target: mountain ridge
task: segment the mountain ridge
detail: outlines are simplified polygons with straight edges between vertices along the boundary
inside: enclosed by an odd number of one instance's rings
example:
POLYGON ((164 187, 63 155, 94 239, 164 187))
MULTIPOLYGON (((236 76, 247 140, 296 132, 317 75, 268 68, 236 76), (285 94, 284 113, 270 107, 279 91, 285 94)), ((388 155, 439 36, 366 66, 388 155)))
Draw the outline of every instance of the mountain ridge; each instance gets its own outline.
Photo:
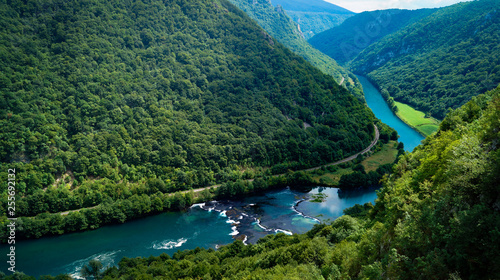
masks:
POLYGON ((355 13, 341 7, 325 1, 319 0, 303 1, 305 0, 277 0, 273 1, 266 1, 274 6, 280 6, 285 10, 292 20, 298 23, 300 29, 306 39, 310 38, 316 34, 340 24, 346 19, 354 15, 355 13))
POLYGON ((271 4, 275 6, 280 5, 286 10, 292 11, 311 12, 319 12, 337 14, 345 13, 346 14, 354 14, 354 12, 329 2, 320 0, 270 0, 271 4))
POLYGON ((402 28, 434 12, 436 9, 403 10, 398 9, 373 11, 360 13, 347 19, 340 25, 332 28, 314 36, 307 41, 319 50, 333 58, 340 63, 344 64, 355 58, 363 49, 378 41, 387 35, 393 33, 402 28))
POLYGON ((329 57, 312 47, 303 37, 297 23, 293 22, 288 16, 288 11, 284 11, 280 6, 274 7, 266 0, 229 0, 252 18, 273 37, 297 54, 301 56, 323 72, 332 76, 339 84, 343 84, 357 98, 364 103, 361 85, 355 76, 341 66, 333 59, 329 57))

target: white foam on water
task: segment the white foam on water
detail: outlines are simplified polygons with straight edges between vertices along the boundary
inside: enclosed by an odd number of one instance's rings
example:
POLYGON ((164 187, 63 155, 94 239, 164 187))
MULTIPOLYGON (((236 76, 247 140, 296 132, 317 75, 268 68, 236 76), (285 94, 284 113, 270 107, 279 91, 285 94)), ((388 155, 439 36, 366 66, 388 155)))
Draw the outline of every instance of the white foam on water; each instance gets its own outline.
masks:
POLYGON ((231 219, 229 219, 225 222, 231 224, 240 224, 240 222, 239 221, 235 221, 231 219))
POLYGON ((290 231, 279 229, 275 229, 275 232, 282 232, 288 235, 292 235, 294 234, 290 231))
POLYGON ((228 235, 232 236, 235 236, 239 234, 239 231, 238 231, 236 226, 234 226, 230 229, 232 229, 232 232, 228 235))
POLYGON ((207 204, 203 203, 195 203, 197 204, 193 204, 190 208, 199 207, 203 209, 203 207, 207 204))
POLYGON ((221 211, 219 215, 223 217, 227 217, 226 212, 226 210, 222 210, 224 211, 221 211))
POLYGON ((120 252, 121 252, 121 250, 118 250, 114 251, 94 254, 89 257, 75 261, 65 266, 65 267, 70 269, 72 271, 71 272, 67 274, 74 279, 86 279, 82 277, 81 277, 80 273, 83 266, 88 264, 91 260, 95 259, 101 262, 102 263, 104 268, 106 268, 115 265, 115 255, 120 252))
POLYGON ((260 219, 255 218, 255 220, 254 224, 256 224, 262 229, 267 232, 272 231, 274 230, 270 229, 269 229, 262 225, 260 219))
POLYGON ((176 241, 169 239, 159 242, 153 244, 152 248, 155 249, 159 250, 162 249, 167 249, 165 250, 181 247, 185 242, 186 244, 187 240, 186 238, 181 238, 177 240, 176 241))
POLYGON ((245 237, 243 241, 242 241, 244 245, 249 245, 245 242, 247 242, 248 238, 245 234, 245 237))
POLYGON ((267 232, 276 232, 274 233, 282 232, 288 235, 292 235, 294 234, 290 231, 281 229, 273 229, 267 228, 260 223, 260 219, 256 219, 258 218, 254 219, 257 220, 252 224, 257 224, 260 228, 267 232))

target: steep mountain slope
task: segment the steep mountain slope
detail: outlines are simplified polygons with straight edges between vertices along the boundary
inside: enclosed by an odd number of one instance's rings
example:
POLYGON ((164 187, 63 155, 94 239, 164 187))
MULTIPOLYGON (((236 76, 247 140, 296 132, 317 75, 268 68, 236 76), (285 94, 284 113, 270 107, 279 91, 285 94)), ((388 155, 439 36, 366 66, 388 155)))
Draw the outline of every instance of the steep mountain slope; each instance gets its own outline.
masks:
POLYGON ((498 279, 500 275, 500 242, 500 187, 500 86, 494 91, 474 98, 463 107, 450 113, 443 121, 437 134, 431 136, 411 154, 402 155, 392 174, 385 181, 375 205, 368 204, 351 208, 344 212, 359 217, 343 216, 329 224, 316 225, 308 234, 288 236, 282 233, 267 236, 254 245, 245 245, 239 240, 216 251, 203 249, 179 251, 171 257, 164 253, 158 257, 122 259, 118 265, 105 271, 102 279, 117 279, 121 277, 146 278, 160 276, 164 279, 498 279))
POLYGON ((308 40, 311 45, 322 52, 335 59, 338 63, 343 64, 355 58, 359 53, 370 45, 378 41, 385 36, 393 33, 410 24, 411 24, 436 11, 435 9, 404 10, 394 9, 386 10, 366 12, 355 15, 346 20, 340 25, 318 34, 308 40))
POLYGON ((297 54, 301 56, 325 73, 334 77, 337 82, 347 87, 359 100, 364 101, 361 85, 355 76, 344 68, 338 65, 336 61, 309 45, 297 28, 296 23, 291 20, 283 9, 279 7, 275 8, 266 0, 229 0, 255 20, 273 37, 297 54))
MULTIPOLYGON (((242 169, 280 164, 293 169, 329 162, 360 151, 373 140, 373 113, 330 77, 324 74, 274 40, 243 12, 225 0, 151 1, 137 1, 132 5, 127 1, 74 1, 49 2, 29 1, 13 1, 0 3, 0 90, 0 157, 2 164, 1 177, 6 178, 8 169, 16 169, 16 216, 28 216, 88 207, 123 199, 128 214, 135 216, 152 211, 151 204, 168 208, 158 197, 153 201, 153 195, 239 179, 242 169), (312 126, 304 129, 304 121, 312 126)), ((74 230, 86 229, 87 224, 79 212, 74 212, 75 219, 61 226, 61 215, 56 215, 53 223, 39 222, 37 236, 47 233, 61 234, 66 226, 74 230)), ((2 221, 6 222, 7 204, 7 185, 2 185, 2 221)), ((98 219, 109 222, 113 215, 105 215, 98 219)), ((122 212, 115 221, 124 221, 122 212)), ((117 211, 123 208, 111 207, 117 211)))
POLYGON ((329 29, 342 23, 346 19, 354 15, 354 13, 348 10, 328 2, 321 0, 270 0, 271 4, 274 6, 280 5, 294 21, 298 23, 300 29, 307 40, 316 34, 329 29))
POLYGON ((498 8, 498 0, 481 0, 463 3, 441 9, 427 17, 396 32, 369 46, 349 64, 352 70, 359 73, 366 74, 382 88, 387 89, 390 95, 396 100, 410 105, 435 117, 442 119, 449 108, 456 108, 467 102, 471 97, 487 91, 495 87, 500 81, 500 12, 498 8))

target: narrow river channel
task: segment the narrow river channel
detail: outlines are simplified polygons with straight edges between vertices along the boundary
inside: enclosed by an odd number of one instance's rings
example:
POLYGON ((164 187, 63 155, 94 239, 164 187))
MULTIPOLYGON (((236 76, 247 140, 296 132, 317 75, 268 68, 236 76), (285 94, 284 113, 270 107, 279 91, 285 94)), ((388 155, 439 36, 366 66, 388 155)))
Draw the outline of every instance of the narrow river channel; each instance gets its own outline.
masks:
POLYGON ((414 148, 420 144, 424 137, 401 120, 392 112, 380 93, 373 84, 368 81, 369 80, 362 76, 357 76, 362 85, 366 101, 370 109, 374 112, 375 116, 383 122, 396 130, 400 136, 399 141, 403 143, 406 151, 413 151, 414 148))

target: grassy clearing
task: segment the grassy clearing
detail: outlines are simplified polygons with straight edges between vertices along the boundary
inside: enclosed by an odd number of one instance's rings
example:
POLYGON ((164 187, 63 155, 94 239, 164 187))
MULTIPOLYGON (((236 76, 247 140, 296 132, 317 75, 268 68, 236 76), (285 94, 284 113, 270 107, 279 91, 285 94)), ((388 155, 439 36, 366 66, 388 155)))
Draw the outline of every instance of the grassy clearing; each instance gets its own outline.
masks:
MULTIPOLYGON (((362 161, 361 164, 365 167, 365 171, 367 172, 376 170, 380 165, 391 163, 396 159, 397 153, 397 141, 391 141, 388 143, 383 145, 382 149, 378 151, 362 161)), ((345 174, 353 173, 352 168, 336 168, 334 172, 328 171, 324 171, 320 169, 319 170, 311 171, 313 179, 315 182, 332 186, 337 186, 341 176, 345 174)))
POLYGON ((325 184, 329 186, 337 186, 340 179, 342 175, 352 173, 352 168, 340 168, 333 172, 322 173, 320 170, 318 175, 318 171, 311 171, 314 173, 313 176, 313 180, 318 183, 325 184))
POLYGON ((374 171, 381 165, 382 165, 394 162, 398 153, 397 148, 397 141, 390 141, 389 143, 384 145, 381 150, 375 153, 361 162, 361 163, 365 168, 365 172, 374 171))
POLYGON ((398 108, 397 116, 406 123, 410 126, 418 130, 422 134, 426 136, 430 135, 438 129, 439 125, 439 121, 433 118, 426 118, 424 113, 413 108, 406 104, 398 102, 394 102, 398 108))

